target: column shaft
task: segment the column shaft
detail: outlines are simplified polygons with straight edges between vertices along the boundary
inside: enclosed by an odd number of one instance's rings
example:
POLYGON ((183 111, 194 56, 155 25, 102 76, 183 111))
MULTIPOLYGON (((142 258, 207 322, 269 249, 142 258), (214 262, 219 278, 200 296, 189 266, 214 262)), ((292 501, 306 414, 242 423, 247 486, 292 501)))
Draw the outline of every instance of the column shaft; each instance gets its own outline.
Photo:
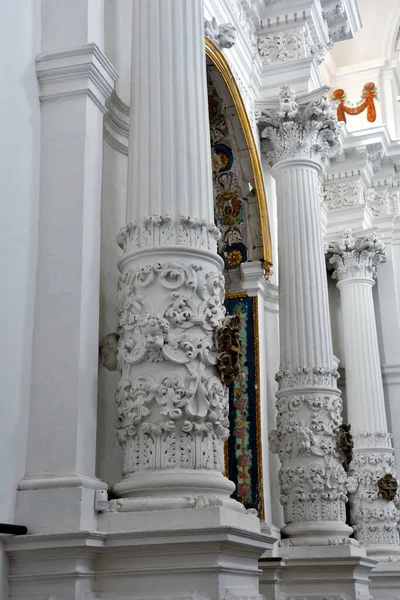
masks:
POLYGON ((339 285, 341 297, 343 328, 343 337, 345 352, 346 378, 346 389, 349 400, 347 410, 349 420, 355 433, 362 432, 387 432, 387 428, 384 399, 375 317, 372 293, 373 279, 366 280, 350 279, 337 284, 339 285))
POLYGON ((204 41, 203 1, 197 0, 133 0, 131 107, 132 115, 130 131, 129 172, 129 185, 127 215, 127 222, 149 215, 168 214, 178 217, 182 214, 213 221, 212 185, 204 41))
POLYGON ((322 233, 320 223, 318 199, 318 178, 320 166, 314 161, 297 161, 291 160, 281 164, 275 171, 276 176, 278 203, 278 222, 280 275, 279 284, 280 332, 281 347, 280 352, 282 370, 289 369, 322 367, 331 369, 333 357, 322 233))
POLYGON ((117 238, 124 254, 119 262, 120 278, 119 334, 118 359, 122 377, 116 393, 118 438, 123 450, 123 480, 113 488, 122 499, 115 502, 114 509, 123 511, 190 507, 205 503, 223 503, 237 509, 242 507, 229 497, 235 487, 221 474, 224 468, 223 443, 228 434, 228 396, 217 369, 217 356, 214 335, 223 318, 224 280, 222 274, 222 260, 216 255, 216 241, 219 233, 213 222, 212 176, 207 107, 203 10, 203 0, 133 0, 131 119, 129 159, 127 224, 117 238))

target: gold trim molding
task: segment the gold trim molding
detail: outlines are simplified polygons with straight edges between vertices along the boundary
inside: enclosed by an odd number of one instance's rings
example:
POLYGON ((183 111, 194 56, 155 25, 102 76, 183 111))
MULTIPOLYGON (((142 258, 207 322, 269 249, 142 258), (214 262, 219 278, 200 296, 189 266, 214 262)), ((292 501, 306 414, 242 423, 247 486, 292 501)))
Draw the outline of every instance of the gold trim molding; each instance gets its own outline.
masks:
POLYGON ((222 53, 209 38, 205 38, 206 50, 206 55, 211 61, 221 75, 226 85, 235 106, 248 150, 254 179, 254 187, 257 198, 263 246, 263 265, 266 275, 266 279, 268 279, 272 265, 272 248, 269 221, 267 204, 263 176, 258 152, 250 122, 247 113, 240 91, 227 61, 222 53))

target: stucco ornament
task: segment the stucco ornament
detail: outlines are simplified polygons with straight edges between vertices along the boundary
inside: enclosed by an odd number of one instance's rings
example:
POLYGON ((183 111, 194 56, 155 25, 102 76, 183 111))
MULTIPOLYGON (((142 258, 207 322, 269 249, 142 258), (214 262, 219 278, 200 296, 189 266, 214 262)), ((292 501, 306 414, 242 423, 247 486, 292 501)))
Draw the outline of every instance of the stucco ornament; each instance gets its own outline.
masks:
POLYGON ((350 515, 355 537, 366 545, 399 545, 398 521, 400 516, 397 506, 399 501, 398 490, 398 481, 396 477, 394 453, 391 447, 390 434, 375 435, 376 448, 367 450, 363 447, 364 435, 355 436, 355 444, 354 457, 349 469, 350 515), (381 438, 385 436, 387 438, 381 446, 381 438), (386 445, 387 451, 382 450, 386 445))
MULTIPOLYGON (((278 411, 277 420, 277 429, 269 434, 270 450, 279 455, 282 464, 279 474, 281 493, 280 499, 284 509, 285 524, 289 524, 301 521, 345 520, 345 503, 347 499, 346 474, 341 464, 341 456, 337 445, 338 429, 341 423, 341 413, 342 403, 339 392, 335 388, 336 382, 335 369, 322 375, 328 382, 332 376, 331 386, 324 390, 313 389, 313 381, 320 385, 320 375, 316 367, 317 373, 310 373, 308 379, 308 386, 303 393, 290 387, 283 388, 281 383, 277 396, 276 407, 278 411)), ((286 372, 284 381, 279 373, 277 379, 289 387, 295 377, 286 372)))
POLYGON ((114 371, 118 370, 118 345, 119 335, 115 332, 111 332, 113 333, 108 334, 101 340, 100 345, 100 355, 101 363, 106 369, 110 371, 114 371))
POLYGON ((262 148, 272 166, 279 161, 292 158, 307 158, 322 161, 332 156, 337 152, 339 145, 339 131, 335 113, 325 93, 319 98, 310 102, 305 106, 300 106, 296 101, 295 92, 287 85, 281 87, 279 95, 278 105, 275 111, 262 111, 257 114, 257 120, 261 138, 262 148))
POLYGON ((237 31, 235 26, 229 23, 218 25, 216 20, 214 16, 211 21, 205 20, 205 36, 209 38, 218 48, 223 49, 228 49, 232 48, 236 41, 237 35, 237 31))
POLYGON ((378 233, 374 233, 370 235, 363 237, 354 238, 351 229, 344 231, 342 238, 337 242, 331 242, 326 250, 328 268, 335 269, 331 277, 340 281, 355 277, 376 278, 378 265, 387 260, 386 252, 384 243, 378 233))
POLYGON ((324 202, 329 209, 333 209, 345 206, 350 206, 363 204, 364 200, 363 187, 360 181, 355 182, 341 183, 334 182, 325 185, 323 190, 324 202))
POLYGON ((227 389, 216 375, 217 354, 214 342, 214 335, 224 316, 223 300, 224 280, 220 272, 195 263, 171 262, 155 263, 126 270, 121 276, 119 283, 119 337, 118 350, 122 375, 116 394, 117 410, 117 436, 123 450, 123 474, 141 470, 171 467, 223 470, 223 441, 229 435, 227 389))

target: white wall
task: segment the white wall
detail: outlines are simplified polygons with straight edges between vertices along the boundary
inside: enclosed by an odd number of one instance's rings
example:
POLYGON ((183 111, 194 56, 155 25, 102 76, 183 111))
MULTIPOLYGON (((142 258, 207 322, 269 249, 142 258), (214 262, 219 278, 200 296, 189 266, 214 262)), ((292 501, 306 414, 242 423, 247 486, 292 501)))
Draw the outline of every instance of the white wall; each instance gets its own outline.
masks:
MULTIPOLYGON (((40 2, 36 0, 13 0, 3 4, 0 25, 1 48, 7 51, 0 55, 0 131, 0 196, 2 208, 0 227, 0 274, 2 285, 0 300, 0 313, 2 317, 2 338, 0 366, 1 391, 0 398, 0 479, 1 483, 0 506, 0 522, 14 522, 15 493, 17 482, 24 476, 28 417, 36 268, 39 183, 40 139, 40 111, 35 66, 35 56, 40 50, 40 2)), ((7 598, 2 576, 5 564, 0 553, 0 581, 3 585, 0 591, 7 598)))
POLYGON ((132 18, 132 0, 105 0, 105 53, 117 71, 119 75, 116 85, 116 90, 119 96, 128 106, 130 102, 130 79, 131 57, 131 40, 132 18))

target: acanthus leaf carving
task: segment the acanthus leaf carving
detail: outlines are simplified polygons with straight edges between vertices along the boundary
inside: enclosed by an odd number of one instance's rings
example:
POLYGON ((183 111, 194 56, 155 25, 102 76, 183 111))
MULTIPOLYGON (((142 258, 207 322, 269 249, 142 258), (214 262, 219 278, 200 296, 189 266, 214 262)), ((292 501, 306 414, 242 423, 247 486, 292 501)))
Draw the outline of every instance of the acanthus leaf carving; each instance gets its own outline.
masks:
POLYGON ((354 181, 352 182, 330 182, 324 186, 324 201, 328 208, 332 209, 344 206, 353 206, 361 204, 364 202, 363 195, 363 187, 361 181, 354 181))
POLYGON ((152 215, 143 217, 140 221, 133 221, 122 227, 117 237, 117 243, 123 249, 125 253, 132 252, 145 247, 157 246, 184 245, 202 249, 207 249, 215 252, 217 248, 217 242, 220 237, 220 233, 217 227, 212 223, 208 223, 205 219, 182 215, 175 219, 168 214, 152 215))
POLYGON ((325 92, 318 100, 311 101, 307 106, 301 107, 297 104, 294 91, 286 85, 280 89, 278 107, 274 112, 263 111, 257 115, 263 152, 265 153, 271 165, 286 159, 305 158, 322 161, 335 154, 339 146, 339 131, 336 116, 325 92))
POLYGON ((136 267, 122 272, 119 283, 119 297, 118 358, 122 376, 116 392, 118 438, 123 450, 123 474, 143 469, 184 467, 223 470, 223 441, 229 433, 227 389, 214 373, 217 357, 214 334, 225 314, 223 305, 224 289, 223 275, 217 270, 195 263, 190 264, 166 261, 136 267), (138 371, 138 366, 145 367, 145 372, 138 371), (155 369, 149 368, 156 362, 155 369))
POLYGON ((376 233, 360 238, 354 238, 351 229, 344 231, 342 238, 337 242, 331 242, 326 249, 328 268, 334 268, 332 278, 341 281, 356 277, 357 278, 363 277, 371 279, 376 278, 378 265, 387 260, 385 246, 380 236, 376 233))

